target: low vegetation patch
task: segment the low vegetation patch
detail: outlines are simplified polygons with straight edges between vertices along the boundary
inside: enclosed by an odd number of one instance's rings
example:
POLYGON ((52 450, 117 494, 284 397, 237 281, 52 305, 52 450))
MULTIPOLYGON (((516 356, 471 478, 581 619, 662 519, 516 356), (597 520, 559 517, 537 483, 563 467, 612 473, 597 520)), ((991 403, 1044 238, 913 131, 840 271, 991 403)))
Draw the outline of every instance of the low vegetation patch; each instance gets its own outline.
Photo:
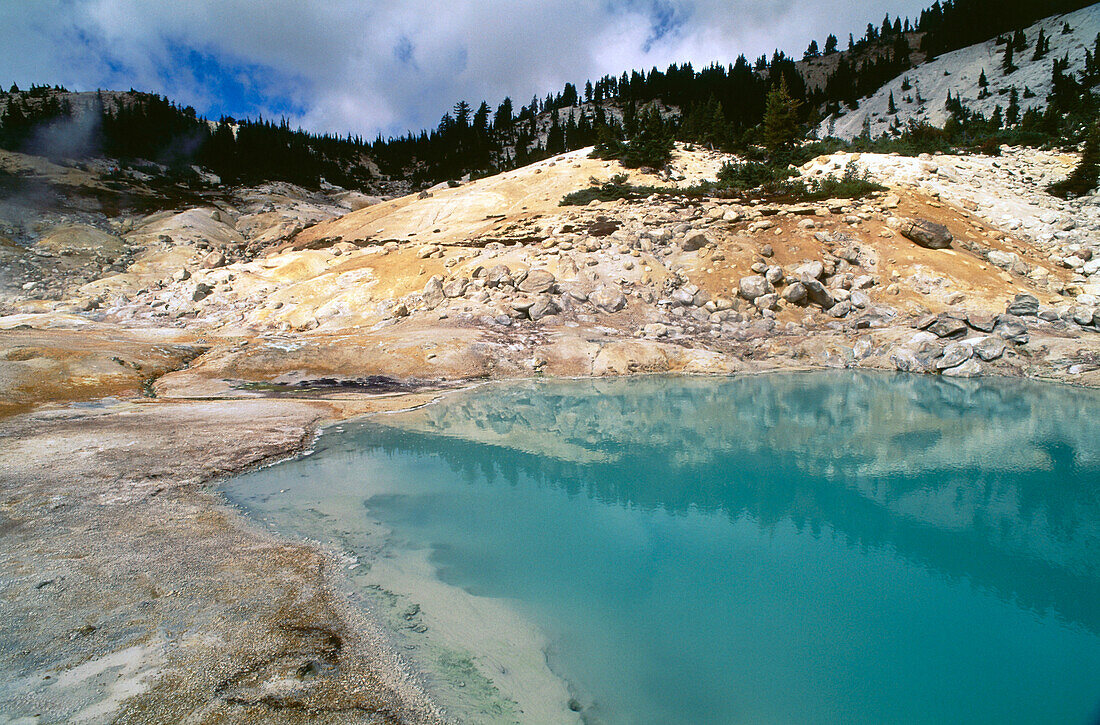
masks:
POLYGON ((886 191, 886 187, 873 182, 852 163, 847 166, 843 175, 814 178, 801 178, 791 167, 752 161, 735 164, 728 164, 721 169, 716 182, 705 182, 686 188, 643 186, 630 184, 625 174, 616 175, 605 183, 568 194, 560 202, 560 206, 584 206, 595 200, 606 202, 622 199, 637 200, 656 194, 693 198, 701 197, 755 199, 788 203, 796 203, 835 198, 860 198, 878 192, 886 191))
POLYGON ((559 206, 584 206, 595 200, 606 202, 622 199, 638 199, 650 196, 655 193, 678 193, 678 190, 662 187, 643 186, 629 184, 627 174, 617 174, 608 181, 597 185, 568 194, 559 202, 559 206))

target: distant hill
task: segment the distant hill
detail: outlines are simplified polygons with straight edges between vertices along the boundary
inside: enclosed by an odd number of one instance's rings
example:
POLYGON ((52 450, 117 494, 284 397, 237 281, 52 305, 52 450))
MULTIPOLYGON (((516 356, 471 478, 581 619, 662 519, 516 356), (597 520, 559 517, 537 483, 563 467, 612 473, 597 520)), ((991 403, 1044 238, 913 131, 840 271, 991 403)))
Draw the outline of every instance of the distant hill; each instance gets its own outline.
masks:
POLYGON ((1054 90, 1052 69, 1055 62, 1066 59, 1065 75, 1074 76, 1085 72, 1089 56, 1095 58, 1100 27, 1100 3, 1071 13, 1049 17, 1023 29, 1024 48, 1013 52, 1014 71, 1005 72, 1003 64, 1008 38, 997 38, 949 52, 898 74, 861 102, 855 110, 845 109, 824 119, 817 127, 817 135, 852 139, 869 130, 872 137, 887 133, 891 127, 905 128, 911 120, 942 127, 951 115, 947 100, 949 94, 967 108, 988 117, 1000 106, 1003 115, 1010 105, 1012 89, 1016 90, 1020 112, 1046 107, 1048 97, 1054 90), (1050 49, 1036 55, 1036 46, 1041 32, 1050 49), (894 98, 896 113, 890 113, 890 95, 894 98), (984 74, 986 86, 979 83, 984 74))

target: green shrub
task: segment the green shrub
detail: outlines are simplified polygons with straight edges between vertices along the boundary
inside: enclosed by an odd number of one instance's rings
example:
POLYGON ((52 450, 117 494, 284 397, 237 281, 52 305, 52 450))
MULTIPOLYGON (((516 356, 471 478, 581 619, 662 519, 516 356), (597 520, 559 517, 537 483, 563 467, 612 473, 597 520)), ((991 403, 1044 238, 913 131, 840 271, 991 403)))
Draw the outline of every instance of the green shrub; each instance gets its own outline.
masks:
POLYGON ((1051 194, 1064 198, 1071 196, 1079 196, 1087 194, 1097 187, 1100 170, 1100 121, 1093 128, 1086 141, 1080 162, 1066 179, 1049 186, 1048 190, 1051 194))

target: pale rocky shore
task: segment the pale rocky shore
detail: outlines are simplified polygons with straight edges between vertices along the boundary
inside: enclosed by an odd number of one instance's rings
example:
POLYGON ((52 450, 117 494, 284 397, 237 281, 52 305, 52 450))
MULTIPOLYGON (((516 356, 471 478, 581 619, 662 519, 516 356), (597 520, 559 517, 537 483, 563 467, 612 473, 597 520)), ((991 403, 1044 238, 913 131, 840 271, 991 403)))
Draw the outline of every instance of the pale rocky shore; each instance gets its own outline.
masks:
MULTIPOLYGON (((0 689, 0 713, 17 722, 90 721, 423 722, 443 718, 379 625, 341 599, 327 553, 279 540, 247 523, 208 488, 218 477, 301 451, 324 422, 431 401, 434 390, 487 379, 617 376, 652 373, 722 375, 825 368, 861 368, 965 378, 996 375, 1100 386, 1100 207, 1095 196, 1063 202, 1041 190, 1073 169, 1075 155, 1006 148, 998 157, 831 155, 803 166, 806 176, 841 172, 851 163, 889 189, 866 199, 775 204, 659 195, 573 207, 558 205, 564 194, 606 181, 624 170, 578 151, 494 177, 386 200, 335 188, 312 192, 281 184, 231 191, 172 209, 115 215, 110 208, 64 204, 34 220, 9 215, 0 231, 0 541, 0 659, 8 675, 0 689), (951 242, 919 233, 946 227, 951 242)), ((634 184, 686 186, 714 175, 729 156, 680 146, 669 173, 630 173, 634 184)), ((94 170, 54 167, 10 155, 44 183, 96 185, 94 170)))

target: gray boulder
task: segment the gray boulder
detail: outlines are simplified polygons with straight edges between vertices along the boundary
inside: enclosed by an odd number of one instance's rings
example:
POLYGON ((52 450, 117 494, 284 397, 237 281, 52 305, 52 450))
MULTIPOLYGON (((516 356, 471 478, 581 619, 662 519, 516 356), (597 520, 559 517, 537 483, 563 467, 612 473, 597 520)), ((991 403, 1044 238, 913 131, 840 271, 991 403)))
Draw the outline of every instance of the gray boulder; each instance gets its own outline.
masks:
POLYGON ((494 287, 511 284, 511 276, 510 269, 504 265, 496 265, 489 269, 486 275, 486 285, 490 287, 494 287))
POLYGON ((900 230, 902 235, 919 245, 931 249, 941 249, 950 247, 954 237, 945 226, 923 219, 911 219, 903 222, 900 230))
POLYGON ((944 338, 953 337, 965 333, 967 329, 967 325, 962 321, 945 314, 936 315, 935 321, 927 327, 928 331, 940 338, 944 338))
POLYGON ((1006 344, 1004 340, 999 337, 990 335, 984 338, 974 345, 974 353, 984 361, 991 361, 999 358, 1003 355, 1006 348, 1006 344))
POLYGON ((703 232, 693 232, 686 235, 682 241, 681 246, 684 251, 695 251, 704 247, 710 242, 703 232))
POLYGON ((805 273, 800 279, 800 283, 806 288, 807 295, 811 302, 825 309, 831 308, 836 302, 821 282, 805 273))
POLYGON ((1009 303, 1006 309, 1006 314, 1017 316, 1037 316, 1039 309, 1039 301, 1034 295, 1023 293, 1015 296, 1012 302, 1009 303))
POLYGON ((941 370, 955 367, 970 359, 974 353, 973 347, 969 344, 961 342, 951 342, 946 345, 944 349, 943 357, 936 362, 936 367, 941 370))
POLYGON ((545 295, 540 295, 534 301, 528 309, 527 313, 531 320, 536 321, 549 316, 557 314, 559 310, 551 298, 545 295))
POLYGON ((785 300, 793 304, 803 304, 808 298, 806 287, 800 282, 795 282, 785 288, 782 295, 785 300))
POLYGON ((982 374, 982 367, 977 359, 971 358, 957 366, 942 370, 943 375, 949 377, 973 377, 982 374))
POLYGON ((766 278, 760 275, 754 275, 741 278, 739 282, 739 292, 741 296, 750 301, 754 301, 759 297, 774 292, 773 288, 766 278))
POLYGON ((1005 339, 1021 344, 1027 343, 1029 339, 1026 325, 1019 318, 1007 314, 998 316, 994 329, 994 333, 1005 339))

